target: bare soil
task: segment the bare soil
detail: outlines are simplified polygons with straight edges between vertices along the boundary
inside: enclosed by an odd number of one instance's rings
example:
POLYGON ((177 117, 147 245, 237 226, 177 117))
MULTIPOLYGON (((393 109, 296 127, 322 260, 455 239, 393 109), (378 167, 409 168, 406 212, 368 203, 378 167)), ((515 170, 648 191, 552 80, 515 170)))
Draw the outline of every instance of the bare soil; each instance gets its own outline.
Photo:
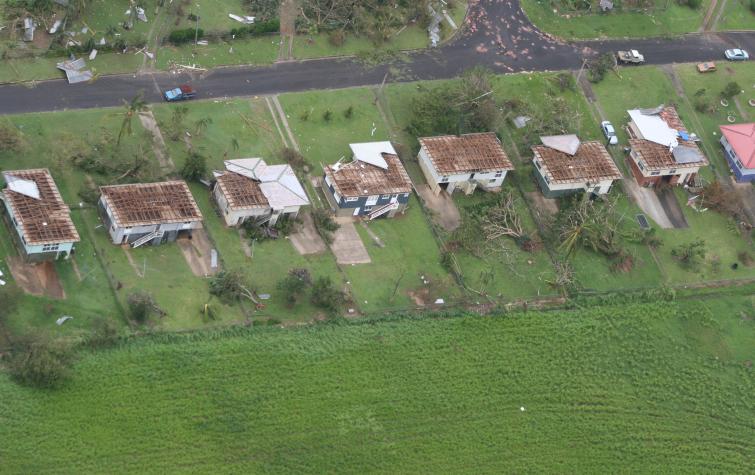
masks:
POLYGON ((11 256, 6 259, 10 271, 15 281, 24 292, 31 295, 47 297, 60 300, 65 299, 66 296, 53 263, 49 262, 36 263, 32 264, 24 262, 19 256, 11 256))
POLYGON ((426 207, 433 211, 432 216, 434 221, 447 231, 451 232, 458 228, 461 223, 461 217, 458 209, 450 195, 443 190, 437 197, 432 191, 428 185, 424 184, 415 186, 417 191, 421 197, 426 207))

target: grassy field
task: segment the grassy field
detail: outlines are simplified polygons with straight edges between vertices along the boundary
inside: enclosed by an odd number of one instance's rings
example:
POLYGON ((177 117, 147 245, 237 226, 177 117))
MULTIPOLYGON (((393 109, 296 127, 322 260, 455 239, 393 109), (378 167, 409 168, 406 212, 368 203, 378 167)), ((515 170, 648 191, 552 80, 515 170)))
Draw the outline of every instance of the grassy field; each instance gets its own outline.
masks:
POLYGON ((717 26, 717 30, 721 31, 728 30, 751 30, 755 29, 755 14, 750 8, 750 2, 747 0, 729 0, 726 4, 725 9, 717 26))
POLYGON ((553 3, 545 0, 521 0, 521 6, 532 22, 542 30, 563 38, 584 39, 607 37, 637 37, 674 36, 696 31, 701 25, 710 0, 704 0, 698 9, 691 9, 672 1, 664 2, 656 2, 660 5, 668 5, 668 8, 661 8, 647 12, 635 12, 581 15, 567 12, 561 14, 555 13, 553 3))
POLYGON ((142 338, 111 350, 80 355, 70 382, 55 392, 21 388, 0 373, 0 455, 5 473, 65 471, 90 472, 215 471, 295 473, 351 472, 598 472, 611 471, 691 473, 696 472, 746 473, 750 472, 754 379, 747 362, 753 359, 753 298, 729 295, 718 299, 636 304, 547 313, 530 312, 513 316, 410 319, 289 329, 261 328, 230 330, 224 333, 142 338))

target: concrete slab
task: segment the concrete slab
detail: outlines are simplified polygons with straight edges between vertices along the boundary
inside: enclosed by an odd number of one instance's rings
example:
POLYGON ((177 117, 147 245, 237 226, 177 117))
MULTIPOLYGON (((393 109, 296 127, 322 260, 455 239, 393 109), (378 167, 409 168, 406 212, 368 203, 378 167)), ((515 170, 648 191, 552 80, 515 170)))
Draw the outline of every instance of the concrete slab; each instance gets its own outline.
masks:
POLYGON ((212 268, 212 251, 213 247, 204 229, 193 230, 192 239, 186 238, 178 238, 176 242, 190 267, 194 275, 202 277, 213 275, 220 270, 220 266, 212 268))
POLYGON ((370 263, 371 259, 354 225, 353 217, 338 217, 334 219, 341 227, 333 234, 334 240, 330 247, 336 257, 337 263, 345 265, 370 263))
POLYGON ((622 180, 623 184, 625 190, 644 213, 660 227, 664 229, 673 229, 674 227, 658 197, 652 189, 640 187, 635 180, 631 176, 622 180))
POLYGON ((427 184, 416 185, 416 190, 422 199, 426 207, 432 211, 433 220, 447 231, 451 232, 458 228, 461 222, 461 217, 458 209, 450 195, 443 190, 437 197, 427 184))
POLYGON ((301 223, 297 223, 294 230, 289 237, 292 244, 299 254, 303 255, 323 253, 327 249, 325 243, 317 231, 310 213, 305 213, 300 215, 301 223))

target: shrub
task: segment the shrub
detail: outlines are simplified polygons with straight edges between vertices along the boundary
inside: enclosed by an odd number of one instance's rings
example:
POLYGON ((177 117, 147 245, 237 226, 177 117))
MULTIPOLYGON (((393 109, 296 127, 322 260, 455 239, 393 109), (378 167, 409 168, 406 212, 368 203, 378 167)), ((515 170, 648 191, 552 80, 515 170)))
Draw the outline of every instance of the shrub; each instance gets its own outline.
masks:
POLYGON ((346 302, 346 298, 344 293, 335 287, 330 277, 320 277, 312 284, 311 297, 311 303, 317 307, 327 311, 331 315, 336 315, 344 306, 346 302))
POLYGON ((72 357, 70 350, 63 342, 51 340, 43 337, 35 337, 16 345, 13 349, 9 363, 9 369, 12 377, 20 383, 29 386, 48 389, 57 387, 69 377, 69 367, 72 357))
POLYGON ((301 170, 306 165, 306 161, 302 154, 292 148, 287 147, 283 147, 280 152, 281 158, 292 167, 297 170, 301 170))
POLYGON ((721 92, 721 96, 726 99, 730 99, 739 94, 742 90, 740 85, 734 81, 730 81, 721 92))
POLYGON ((193 28, 187 28, 185 29, 173 30, 169 35, 167 39, 170 43, 177 45, 192 42, 196 39, 195 38, 199 39, 204 36, 204 32, 202 28, 197 29, 193 28))
POLYGON ((85 339, 86 346, 93 348, 105 348, 114 346, 117 342, 119 338, 118 333, 118 328, 116 324, 112 319, 102 317, 95 319, 92 323, 92 328, 90 333, 85 339))
POLYGON ((303 111, 302 112, 299 117, 300 120, 304 122, 308 121, 311 111, 308 109, 303 111))
POLYGON ((334 46, 339 47, 343 46, 346 38, 343 30, 335 30, 330 32, 328 36, 329 43, 334 46))
POLYGON ((210 281, 210 293, 218 297, 227 302, 231 302, 239 300, 243 298, 256 302, 254 298, 253 293, 250 289, 251 285, 247 281, 245 276, 238 270, 223 270, 214 276, 210 281))
POLYGON ((201 179, 207 174, 207 161, 204 156, 194 151, 191 151, 180 171, 182 177, 187 180, 199 181, 201 179))
POLYGON ((335 222, 330 212, 325 209, 319 208, 312 211, 312 215, 315 226, 318 232, 324 240, 326 244, 331 244, 333 241, 332 233, 338 229, 341 226, 335 222))
POLYGON ((26 143, 20 131, 13 125, 9 123, 0 123, 0 151, 8 150, 16 152, 20 151, 25 147, 26 143))
POLYGON ((354 109, 353 106, 349 106, 344 112, 343 114, 346 119, 351 119, 353 116, 354 109))
POLYGON ((333 115, 332 110, 331 112, 328 108, 323 114, 323 120, 327 122, 330 122, 332 119, 333 115))
POLYGON ((304 294, 307 288, 313 283, 309 272, 307 269, 299 268, 295 268, 290 270, 286 277, 285 277, 279 281, 277 287, 283 294, 286 301, 289 306, 294 306, 304 294))
POLYGON ((130 317, 135 321, 142 324, 147 322, 149 318, 153 315, 158 308, 152 296, 148 293, 144 291, 137 290, 128 295, 127 300, 127 304, 129 311, 130 317))
POLYGON ((589 63, 588 68, 588 78, 591 83, 599 83, 604 79, 605 75, 615 64, 615 59, 611 53, 605 53, 595 60, 589 63))
POLYGON ((751 12, 755 13, 755 0, 751 0, 750 3, 750 8, 751 12))
POLYGON ((672 249, 671 254, 674 257, 682 264, 682 266, 695 271, 699 266, 700 262, 706 255, 706 245, 704 240, 698 240, 690 243, 680 245, 672 249))

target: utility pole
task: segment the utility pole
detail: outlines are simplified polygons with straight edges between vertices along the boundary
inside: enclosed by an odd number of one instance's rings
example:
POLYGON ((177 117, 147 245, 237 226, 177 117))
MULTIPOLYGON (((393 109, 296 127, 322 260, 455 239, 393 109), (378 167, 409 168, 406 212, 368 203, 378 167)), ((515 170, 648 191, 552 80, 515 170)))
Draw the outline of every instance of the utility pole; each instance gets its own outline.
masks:
POLYGON ((198 2, 196 5, 198 9, 198 14, 194 16, 196 17, 195 24, 195 45, 197 44, 198 40, 198 36, 199 22, 200 18, 199 13, 200 6, 198 2))

